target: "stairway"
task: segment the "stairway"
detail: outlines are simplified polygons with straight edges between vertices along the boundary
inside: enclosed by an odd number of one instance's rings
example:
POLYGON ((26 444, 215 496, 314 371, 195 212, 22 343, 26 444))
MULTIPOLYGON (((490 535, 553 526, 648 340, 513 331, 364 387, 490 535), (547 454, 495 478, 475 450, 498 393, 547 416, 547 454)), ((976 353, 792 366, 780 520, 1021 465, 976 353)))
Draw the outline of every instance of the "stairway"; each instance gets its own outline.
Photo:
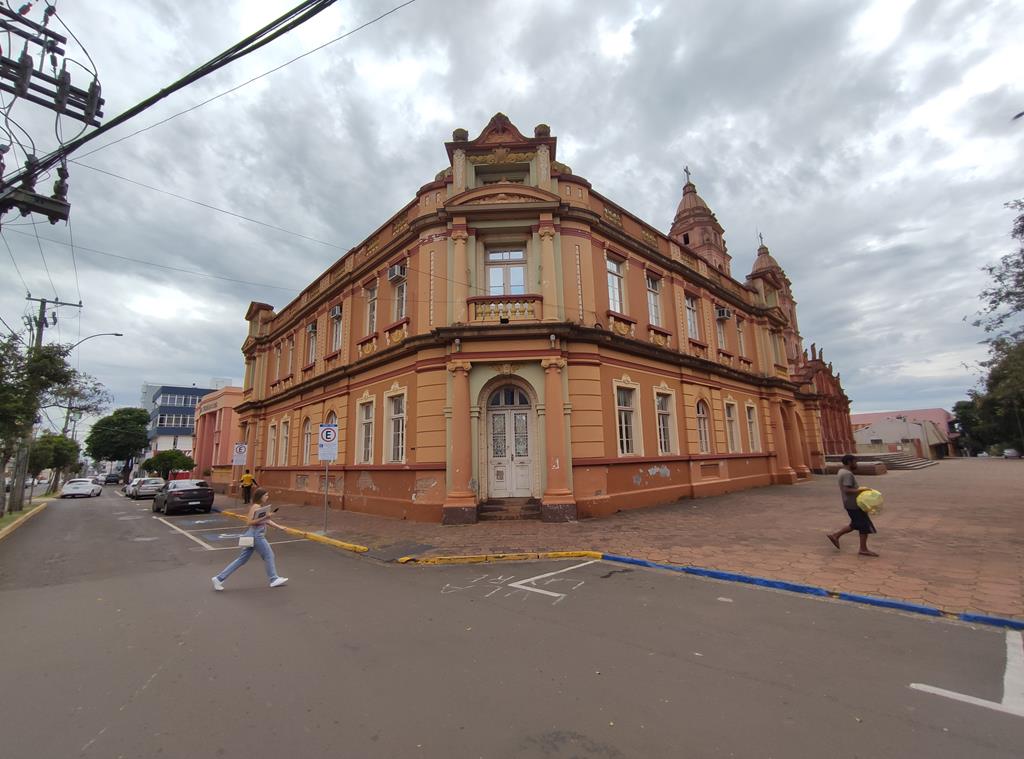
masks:
MULTIPOLYGON (((920 458, 904 453, 861 453, 856 455, 857 461, 879 461, 885 464, 888 470, 912 470, 921 469, 937 465, 939 461, 920 458)), ((832 462, 841 462, 842 455, 827 455, 826 460, 832 462)))
POLYGON ((536 520, 541 518, 539 501, 531 498, 512 498, 508 499, 492 499, 481 504, 478 508, 478 521, 503 521, 536 520))

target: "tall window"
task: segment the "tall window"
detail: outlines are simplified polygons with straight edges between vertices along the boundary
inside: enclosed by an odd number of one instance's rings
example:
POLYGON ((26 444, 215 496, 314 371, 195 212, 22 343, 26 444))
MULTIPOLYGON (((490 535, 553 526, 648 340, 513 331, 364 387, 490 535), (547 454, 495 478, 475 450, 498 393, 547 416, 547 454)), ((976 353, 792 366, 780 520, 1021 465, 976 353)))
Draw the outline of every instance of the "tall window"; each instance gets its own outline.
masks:
POLYGON ((744 325, 744 321, 738 318, 736 322, 737 346, 738 354, 741 356, 746 356, 745 346, 744 325))
POLYGON ((370 334, 376 331, 377 315, 377 289, 376 285, 371 285, 366 288, 367 310, 367 324, 366 333, 370 334))
POLYGON ((609 308, 616 312, 622 313, 624 309, 622 293, 622 282, 623 278, 622 271, 623 266, 621 262, 608 258, 606 260, 609 303, 609 308))
POLYGON ((279 342, 275 347, 275 363, 274 376, 275 380, 281 378, 282 347, 279 342))
POLYGON ((403 280, 395 284, 394 289, 394 322, 404 318, 406 314, 406 304, 407 282, 403 280))
POLYGON ((307 417, 303 424, 303 433, 302 437, 303 443, 303 450, 301 462, 304 466, 310 464, 311 457, 312 431, 311 422, 307 417))
POLYGON ((647 296, 650 324, 657 326, 661 326, 660 306, 660 297, 661 279, 648 274, 646 276, 647 296))
POLYGON ((757 418, 757 411, 755 406, 749 405, 746 408, 746 416, 748 431, 750 450, 757 453, 761 450, 759 436, 757 418))
POLYGON ((341 306, 339 305, 332 311, 331 320, 331 353, 336 352, 340 350, 342 341, 342 315, 341 306))
POLYGON ((520 295, 525 294, 526 258, 524 250, 503 250, 499 251, 488 251, 486 255, 486 266, 487 288, 488 295, 496 296, 507 295, 520 295))
POLYGON ((737 414, 737 407, 735 403, 725 402, 725 412, 726 432, 728 449, 730 453, 739 451, 739 436, 737 414))
POLYGON ((358 404, 358 432, 359 438, 358 463, 371 464, 373 460, 374 410, 374 403, 372 400, 358 404))
POLYGON ((775 363, 780 365, 783 364, 783 353, 781 347, 781 335, 777 332, 771 332, 771 340, 774 358, 775 363))
POLYGON ((716 334, 718 343, 718 347, 722 350, 727 350, 725 327, 725 320, 719 318, 716 322, 716 334))
POLYGON ((405 459, 406 406, 406 398, 404 394, 387 396, 386 406, 387 414, 388 443, 389 447, 388 461, 392 463, 402 463, 405 459))
POLYGON ((306 365, 311 364, 315 362, 316 358, 317 326, 316 322, 312 322, 307 326, 306 333, 306 365))
POLYGON ((274 466, 276 461, 276 451, 277 429, 275 425, 270 425, 268 432, 268 438, 266 460, 266 466, 274 466))
POLYGON ((289 462, 289 445, 290 441, 289 434, 290 425, 288 421, 283 421, 281 424, 280 461, 280 466, 287 466, 289 462))
POLYGON ((697 403, 696 410, 699 453, 707 453, 711 452, 709 419, 710 417, 708 405, 703 399, 697 403))
POLYGON ((287 362, 286 367, 287 371, 287 375, 291 375, 293 373, 295 340, 294 335, 290 337, 289 336, 287 352, 287 362))
POLYGON ((337 416, 335 412, 332 411, 328 413, 325 423, 329 425, 337 425, 337 416))
POLYGON ((690 339, 699 340, 700 336, 699 322, 697 301, 695 297, 687 295, 685 298, 685 307, 686 311, 688 335, 690 339))
POLYGON ((666 455, 674 452, 673 433, 673 399, 671 394, 658 392, 656 396, 656 408, 659 454, 666 455))
POLYGON ((616 387, 617 428, 618 434, 618 449, 620 455, 631 455, 636 453, 635 419, 634 421, 636 389, 632 388, 616 387))

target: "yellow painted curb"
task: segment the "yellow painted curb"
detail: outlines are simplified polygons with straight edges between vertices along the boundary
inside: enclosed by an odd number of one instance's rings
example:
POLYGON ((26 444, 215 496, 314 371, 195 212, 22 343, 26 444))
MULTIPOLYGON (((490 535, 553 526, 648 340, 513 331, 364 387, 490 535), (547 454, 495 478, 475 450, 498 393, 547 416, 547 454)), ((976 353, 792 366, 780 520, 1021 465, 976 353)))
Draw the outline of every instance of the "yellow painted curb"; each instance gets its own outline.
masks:
MULTIPOLYGON (((369 551, 368 547, 339 540, 315 533, 275 524, 278 528, 288 534, 357 553, 364 553, 369 551)), ((245 521, 248 517, 232 512, 223 510, 219 513, 245 521)))
POLYGON ((408 556, 398 559, 398 563, 413 563, 429 565, 480 563, 502 561, 516 561, 546 559, 584 558, 601 559, 603 553, 594 551, 555 551, 553 552, 537 552, 456 556, 422 557, 408 556))
POLYGON ((37 514, 45 510, 49 502, 49 500, 40 503, 30 511, 0 531, 0 540, 5 538, 26 522, 37 514))

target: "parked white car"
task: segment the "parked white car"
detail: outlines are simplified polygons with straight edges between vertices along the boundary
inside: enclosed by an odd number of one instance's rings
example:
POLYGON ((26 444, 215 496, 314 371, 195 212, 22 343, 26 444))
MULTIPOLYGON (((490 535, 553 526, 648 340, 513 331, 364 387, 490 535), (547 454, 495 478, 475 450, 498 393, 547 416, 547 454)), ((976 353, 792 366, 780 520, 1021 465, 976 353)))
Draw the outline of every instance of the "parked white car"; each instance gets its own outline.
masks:
POLYGON ((62 488, 60 498, 75 497, 92 497, 102 495, 102 486, 89 479, 84 479, 80 478, 67 481, 62 488))

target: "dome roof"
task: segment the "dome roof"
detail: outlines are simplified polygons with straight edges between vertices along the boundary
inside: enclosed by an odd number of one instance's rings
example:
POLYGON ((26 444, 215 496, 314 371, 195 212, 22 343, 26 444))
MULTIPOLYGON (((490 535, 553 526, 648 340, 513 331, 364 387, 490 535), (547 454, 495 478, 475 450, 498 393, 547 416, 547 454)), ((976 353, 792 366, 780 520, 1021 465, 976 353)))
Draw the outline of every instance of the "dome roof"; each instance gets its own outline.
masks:
POLYGON ((676 215, 677 217, 684 212, 696 209, 710 210, 706 202, 698 195, 694 183, 688 181, 684 186, 682 198, 677 208, 676 215))
POLYGON ((781 266, 777 262, 770 253, 769 249, 762 243, 757 252, 757 256, 753 265, 752 273, 773 269, 777 269, 781 270, 781 266))

